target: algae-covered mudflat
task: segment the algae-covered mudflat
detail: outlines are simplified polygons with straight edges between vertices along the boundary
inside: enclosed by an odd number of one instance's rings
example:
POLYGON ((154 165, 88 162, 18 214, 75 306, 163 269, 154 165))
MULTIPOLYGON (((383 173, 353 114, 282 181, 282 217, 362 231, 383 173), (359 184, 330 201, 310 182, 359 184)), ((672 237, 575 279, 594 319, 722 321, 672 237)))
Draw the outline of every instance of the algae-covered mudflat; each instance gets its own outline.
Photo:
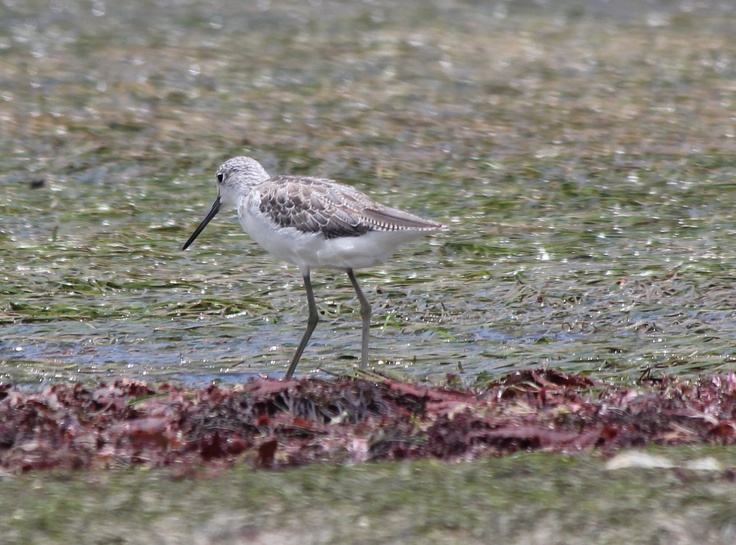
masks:
MULTIPOLYGON (((258 373, 282 374, 307 319, 299 272, 262 253, 223 212, 186 254, 179 250, 214 198, 214 168, 235 154, 255 155, 270 171, 335 177, 386 202, 450 224, 450 231, 406 249, 385 265, 361 272, 361 280, 374 307, 373 362, 426 378, 453 372, 472 382, 477 375, 542 365, 601 376, 634 377, 651 367, 667 372, 709 372, 733 368, 736 299, 733 290, 736 121, 733 10, 724 5, 559 2, 542 7, 517 2, 285 3, 5 2, 0 9, 2 231, 0 377, 18 383, 128 375, 193 381, 238 381, 258 373)), ((299 370, 345 371, 359 355, 359 318, 356 299, 344 275, 318 271, 313 278, 323 320, 299 370)))
MULTIPOLYGON (((0 13, 0 380, 32 389, 67 379, 90 382, 123 376, 201 385, 283 373, 307 319, 300 274, 262 252, 223 212, 187 253, 180 248, 214 199, 214 169, 229 156, 252 154, 271 172, 339 178, 384 202, 448 224, 451 229, 404 250, 383 266, 359 272, 360 280, 374 307, 372 356, 375 367, 431 381, 453 372, 461 385, 506 372, 542 366, 627 383, 642 375, 718 373, 735 370, 736 162, 736 8, 727 2, 497 1, 312 2, 4 0, 0 13)), ((429 542, 492 542, 498 534, 520 543, 555 543, 489 523, 468 535, 461 515, 495 510, 459 485, 486 470, 508 492, 526 481, 498 477, 509 463, 547 477, 529 485, 529 495, 559 474, 566 484, 556 503, 524 518, 529 497, 513 497, 514 520, 530 531, 549 520, 564 525, 566 543, 657 542, 657 528, 674 528, 665 543, 733 542, 733 485, 725 478, 664 476, 665 488, 646 476, 570 471, 567 460, 542 457, 551 469, 536 471, 536 457, 461 466, 406 465, 386 470, 409 473, 412 479, 381 478, 382 466, 257 475, 271 492, 255 507, 234 496, 229 511, 190 506, 156 519, 157 508, 202 488, 225 494, 246 494, 249 485, 235 486, 247 469, 222 478, 178 482, 149 473, 9 477, 0 483, 2 501, 19 505, 0 516, 8 543, 183 542, 217 542, 218 528, 239 528, 237 520, 292 532, 294 525, 314 543, 429 542), (580 523, 591 502, 567 492, 576 486, 597 494, 591 505, 606 506, 612 478, 629 506, 591 527, 580 523), (362 474, 361 491, 395 499, 374 508, 346 484, 362 474), (390 492, 402 482, 417 510, 401 509, 406 497, 390 492), (135 492, 116 493, 112 483, 125 481, 135 492), (300 514, 284 508, 287 494, 300 514), (434 487, 441 474, 453 484, 434 487), (337 489, 332 501, 319 491, 337 489)), ((318 271, 313 278, 322 321, 300 364, 300 373, 342 373, 357 362, 360 340, 358 304, 344 275, 318 271)), ((598 461, 574 460, 574 468, 598 461)))

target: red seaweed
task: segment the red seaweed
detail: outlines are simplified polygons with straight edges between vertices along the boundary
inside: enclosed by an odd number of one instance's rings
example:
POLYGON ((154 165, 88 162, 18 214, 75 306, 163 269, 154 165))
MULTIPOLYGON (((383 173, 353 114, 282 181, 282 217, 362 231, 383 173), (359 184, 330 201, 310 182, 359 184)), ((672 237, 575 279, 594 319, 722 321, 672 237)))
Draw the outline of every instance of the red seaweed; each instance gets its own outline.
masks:
POLYGON ((246 463, 262 469, 318 463, 360 463, 373 460, 401 460, 428 457, 453 461, 536 450, 571 453, 599 451, 606 455, 617 449, 650 445, 736 444, 736 381, 731 373, 688 380, 667 377, 646 380, 632 387, 601 385, 587 378, 546 369, 510 373, 483 388, 464 391, 384 380, 290 380, 256 379, 238 386, 209 386, 201 389, 124 379, 91 387, 76 383, 59 383, 39 392, 27 392, 0 384, 0 469, 17 472, 47 469, 87 469, 133 467, 173 467, 183 474, 195 467, 246 463))

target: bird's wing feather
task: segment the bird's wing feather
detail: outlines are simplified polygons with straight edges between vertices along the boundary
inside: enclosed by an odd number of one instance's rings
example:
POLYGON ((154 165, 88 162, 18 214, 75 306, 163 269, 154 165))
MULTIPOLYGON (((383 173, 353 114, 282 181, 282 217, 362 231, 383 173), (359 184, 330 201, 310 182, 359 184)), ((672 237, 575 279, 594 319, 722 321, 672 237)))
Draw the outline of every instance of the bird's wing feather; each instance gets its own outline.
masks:
POLYGON ((377 228, 382 227, 388 230, 410 229, 411 230, 436 230, 442 228, 442 225, 436 222, 424 219, 414 215, 397 209, 380 206, 377 208, 367 208, 362 211, 362 215, 376 224, 377 228))

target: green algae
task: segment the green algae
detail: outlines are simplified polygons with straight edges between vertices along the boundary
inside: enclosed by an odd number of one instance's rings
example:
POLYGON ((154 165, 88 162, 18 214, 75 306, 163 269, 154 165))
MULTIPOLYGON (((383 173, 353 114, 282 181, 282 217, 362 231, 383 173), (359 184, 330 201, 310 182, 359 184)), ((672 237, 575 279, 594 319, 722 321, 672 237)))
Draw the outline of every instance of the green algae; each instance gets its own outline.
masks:
MULTIPOLYGON (((616 7, 569 2, 546 6, 463 3, 341 4, 263 3, 256 5, 187 3, 162 9, 69 2, 52 4, 7 2, 0 7, 0 63, 3 68, 0 227, 0 323, 8 326, 0 345, 0 378, 16 382, 126 375, 167 378, 167 365, 196 382, 238 365, 254 373, 281 373, 305 324, 305 302, 298 272, 268 257, 224 215, 184 254, 179 249, 214 198, 213 171, 222 160, 239 152, 254 155, 272 172, 330 176, 352 184, 381 200, 448 223, 450 230, 402 251, 386 265, 360 273, 374 308, 372 363, 423 378, 441 378, 451 365, 468 384, 478 375, 544 364, 604 378, 630 380, 649 369, 664 373, 699 373, 734 369, 734 256, 733 111, 733 10, 720 4, 616 7), (63 371, 76 362, 84 372, 63 371)), ((314 285, 323 319, 299 370, 345 371, 359 347, 357 304, 344 275, 317 271, 314 285)))

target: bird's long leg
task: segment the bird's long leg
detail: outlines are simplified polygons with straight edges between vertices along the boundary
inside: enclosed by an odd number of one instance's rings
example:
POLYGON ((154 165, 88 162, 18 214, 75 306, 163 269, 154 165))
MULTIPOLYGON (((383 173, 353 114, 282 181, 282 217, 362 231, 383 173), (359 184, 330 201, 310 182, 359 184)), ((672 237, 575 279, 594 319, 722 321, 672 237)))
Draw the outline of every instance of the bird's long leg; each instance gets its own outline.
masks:
POLYGON ((299 362, 303 352, 319 320, 319 317, 315 301, 309 271, 303 277, 307 297, 309 313, 307 327, 297 348, 296 352, 286 373, 285 378, 291 378, 299 362))
POLYGON ((367 368, 368 360, 369 337, 369 333, 371 313, 371 307, 358 284, 357 280, 352 269, 348 268, 346 271, 359 299, 361 307, 360 313, 362 320, 362 344, 360 368, 364 369, 367 368))

